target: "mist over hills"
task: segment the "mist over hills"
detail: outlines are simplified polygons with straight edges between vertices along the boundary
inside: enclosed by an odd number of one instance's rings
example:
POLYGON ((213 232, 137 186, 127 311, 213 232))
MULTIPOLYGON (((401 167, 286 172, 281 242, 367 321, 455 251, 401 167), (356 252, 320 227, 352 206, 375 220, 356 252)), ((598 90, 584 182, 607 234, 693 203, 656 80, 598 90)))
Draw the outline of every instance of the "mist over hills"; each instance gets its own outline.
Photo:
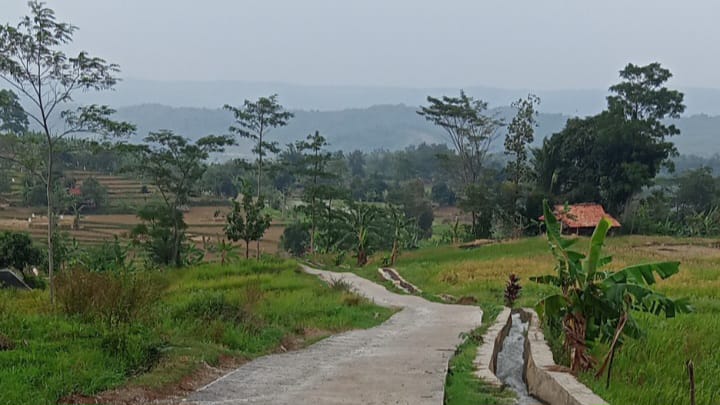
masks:
MULTIPOLYGON (((342 86, 302 85, 272 82, 212 81, 156 81, 128 79, 119 83, 114 92, 88 93, 79 96, 78 101, 85 103, 97 103, 120 107, 144 104, 159 104, 176 107, 218 108, 225 104, 238 105, 245 99, 253 99, 275 93, 279 94, 279 101, 289 109, 332 111, 357 108, 366 108, 376 105, 399 105, 417 106, 425 103, 427 95, 457 95, 460 88, 414 88, 371 86, 342 86)), ((580 116, 595 114, 605 108, 607 89, 561 90, 506 89, 485 86, 465 86, 464 90, 471 96, 487 101, 491 107, 508 106, 511 102, 532 92, 543 100, 539 110, 543 112, 580 116)), ((720 89, 690 88, 680 88, 685 93, 686 115, 701 114, 720 115, 720 89)))
MULTIPOLYGON (((295 116, 286 127, 273 129, 269 135, 270 140, 278 141, 282 145, 298 140, 317 130, 329 140, 331 149, 347 151, 357 149, 368 151, 379 149, 401 149, 410 145, 422 143, 445 143, 445 133, 416 114, 417 107, 402 105, 376 105, 365 108, 356 108, 333 111, 315 111, 293 110, 295 116)), ((136 138, 140 139, 152 131, 168 129, 192 139, 208 134, 225 134, 232 121, 231 113, 220 109, 185 107, 174 107, 156 104, 146 104, 118 108, 117 118, 135 123, 138 128, 136 138)), ((675 123, 682 131, 682 135, 672 138, 681 154, 709 156, 720 152, 720 142, 718 136, 720 125, 720 116, 694 115, 679 119, 675 123)), ((570 115, 542 113, 538 116, 535 145, 541 144, 542 139, 562 129, 570 115)), ((494 108, 491 112, 509 121, 514 113, 510 107, 494 108)), ((248 143, 242 143, 229 153, 244 155, 250 150, 248 143)), ((494 142, 493 151, 502 151, 503 138, 494 142)))

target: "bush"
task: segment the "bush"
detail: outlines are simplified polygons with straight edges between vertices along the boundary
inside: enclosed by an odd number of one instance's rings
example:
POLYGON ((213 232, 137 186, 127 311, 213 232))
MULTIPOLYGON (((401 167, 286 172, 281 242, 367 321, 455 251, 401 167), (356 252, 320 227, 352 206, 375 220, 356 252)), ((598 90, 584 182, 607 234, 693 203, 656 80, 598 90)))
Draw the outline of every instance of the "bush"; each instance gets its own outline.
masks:
POLYGON ((120 243, 116 236, 112 242, 105 241, 100 245, 88 248, 86 251, 82 260, 86 268, 92 271, 99 272, 132 270, 132 263, 128 258, 128 248, 120 243))
POLYGON ((281 238, 281 245, 282 249, 289 252, 295 256, 302 256, 309 250, 310 240, 309 225, 304 223, 296 222, 295 223, 288 225, 285 229, 281 238))
POLYGON ((77 269, 60 273, 56 279, 57 300, 66 314, 80 317, 86 320, 98 321, 109 327, 129 324, 139 319, 142 314, 159 299, 165 284, 161 278, 145 273, 124 271, 115 273, 100 273, 77 269))
POLYGON ((122 360, 123 364, 123 368, 128 376, 142 373, 149 370, 159 361, 161 354, 161 350, 164 344, 160 339, 147 328, 139 327, 122 326, 118 328, 114 328, 108 331, 103 337, 101 343, 101 348, 106 352, 113 356, 122 360))
POLYGON ((43 251, 34 244, 29 234, 25 233, 6 231, 0 232, 0 268, 9 267, 22 272, 29 266, 36 265, 41 266, 44 259, 43 251))

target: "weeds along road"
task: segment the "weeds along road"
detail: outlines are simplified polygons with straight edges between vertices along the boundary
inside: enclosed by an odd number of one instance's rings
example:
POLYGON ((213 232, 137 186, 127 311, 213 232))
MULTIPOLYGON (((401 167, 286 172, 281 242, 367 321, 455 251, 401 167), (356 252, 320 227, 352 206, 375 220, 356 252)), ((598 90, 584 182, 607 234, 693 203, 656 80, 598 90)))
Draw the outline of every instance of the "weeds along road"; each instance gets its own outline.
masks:
POLYGON ((333 336, 302 350, 262 357, 243 366, 195 392, 183 403, 200 405, 223 404, 383 404, 442 405, 448 361, 461 340, 459 335, 480 326, 483 312, 477 307, 431 303, 419 297, 395 294, 372 282, 350 273, 335 273, 305 267, 305 271, 329 281, 340 279, 352 284, 356 291, 381 305, 404 308, 386 322, 371 329, 352 331, 333 336))

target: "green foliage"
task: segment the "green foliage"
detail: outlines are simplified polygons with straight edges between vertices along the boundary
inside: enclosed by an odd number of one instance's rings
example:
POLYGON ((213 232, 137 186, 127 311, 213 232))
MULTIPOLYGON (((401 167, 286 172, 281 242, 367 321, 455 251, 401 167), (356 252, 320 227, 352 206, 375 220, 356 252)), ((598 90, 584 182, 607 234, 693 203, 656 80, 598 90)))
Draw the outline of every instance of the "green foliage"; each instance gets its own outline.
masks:
MULTIPOLYGON (((233 241, 244 241, 246 246, 245 253, 245 257, 249 259, 249 245, 251 241, 259 241, 271 224, 271 218, 269 214, 264 214, 265 205, 262 195, 253 201, 253 197, 250 191, 249 187, 245 187, 242 197, 242 204, 233 199, 233 209, 226 217, 227 223, 225 227, 225 232, 228 238, 233 241)), ((258 261, 260 258, 260 252, 258 249, 257 255, 258 261)))
POLYGON ((102 273, 79 269, 63 271, 57 278, 57 299, 64 313, 71 316, 78 316, 87 321, 96 321, 110 328, 137 323, 159 299, 165 286, 163 280, 157 276, 149 273, 124 271, 102 273))
POLYGON ((444 96, 440 99, 431 97, 426 98, 430 106, 422 107, 418 113, 429 121, 440 127, 446 132, 459 160, 461 183, 460 189, 464 194, 463 198, 464 202, 463 208, 472 214, 472 231, 477 237, 481 237, 485 226, 481 223, 483 214, 480 210, 483 203, 474 201, 479 191, 479 183, 482 179, 485 170, 484 166, 489 148, 492 142, 497 136, 498 130, 504 125, 502 121, 486 114, 487 103, 480 100, 476 100, 461 91, 459 98, 444 96))
POLYGON ((185 231, 187 226, 182 219, 182 212, 178 210, 170 210, 166 205, 151 203, 141 208, 137 214, 141 222, 133 228, 131 235, 134 244, 141 247, 146 253, 150 263, 165 266, 183 266, 185 254, 183 248, 187 248, 185 231))
POLYGON ((673 317, 678 313, 689 312, 691 308, 686 300, 674 301, 649 288, 655 281, 655 275, 665 279, 679 272, 679 262, 661 262, 630 266, 614 272, 600 270, 611 261, 611 257, 602 255, 602 249, 611 223, 604 217, 594 231, 586 254, 571 250, 577 239, 564 239, 561 234, 561 226, 546 200, 544 206, 545 225, 550 249, 556 260, 555 274, 532 278, 536 282, 554 285, 559 288, 560 292, 544 297, 538 305, 539 314, 553 322, 562 322, 566 347, 571 353, 573 371, 585 371, 593 367, 596 362, 587 349, 598 342, 610 343, 618 333, 637 338, 642 333, 631 312, 638 311, 673 317))
POLYGON ((34 244, 30 236, 26 233, 7 231, 2 231, 0 234, 0 268, 4 268, 9 267, 24 273, 29 266, 36 266, 40 267, 43 263, 43 250, 34 244))
POLYGON ((81 260, 84 267, 91 271, 100 272, 115 272, 133 270, 134 266, 129 256, 130 250, 130 246, 122 243, 116 236, 111 242, 105 241, 99 245, 90 247, 85 250, 81 260))
POLYGON ((432 233, 432 227, 434 216, 431 204, 425 193, 424 184, 419 180, 415 180, 409 182, 398 188, 391 190, 388 194, 386 199, 388 203, 398 206, 402 209, 406 217, 413 220, 422 233, 422 237, 429 238, 432 233))
POLYGON ((24 111, 27 116, 39 125, 41 133, 39 145, 44 147, 38 151, 25 148, 3 148, 1 157, 37 176, 47 186, 48 238, 48 270, 50 282, 50 299, 54 302, 54 271, 52 234, 54 230, 54 204, 53 195, 55 183, 54 168, 57 149, 63 138, 79 133, 96 134, 105 137, 117 137, 131 134, 136 129, 132 124, 111 120, 115 111, 107 106, 93 105, 62 109, 74 104, 73 96, 79 92, 110 90, 117 82, 118 66, 81 50, 76 56, 69 56, 64 49, 72 43, 76 27, 68 23, 58 22, 52 9, 46 7, 44 3, 35 0, 28 2, 29 15, 21 19, 17 25, 6 24, 0 27, 0 78, 23 98, 28 100, 28 107, 24 111), (37 154, 44 150, 45 154, 37 154))
POLYGON ((128 150, 134 151, 140 156, 133 170, 151 180, 161 193, 163 208, 151 204, 137 214, 146 223, 150 223, 150 228, 145 223, 135 230, 134 235, 148 235, 149 239, 144 244, 151 255, 151 259, 156 263, 179 267, 185 264, 183 254, 185 231, 187 226, 184 222, 181 207, 189 202, 189 198, 199 189, 199 182, 207 168, 205 162, 211 153, 223 151, 225 146, 235 143, 230 137, 209 135, 201 138, 193 143, 188 139, 166 130, 150 133, 144 140, 145 144, 128 147, 128 150))
POLYGON ((619 73, 623 81, 609 89, 613 93, 608 99, 608 109, 595 116, 569 119, 563 130, 544 140, 542 148, 534 150, 534 164, 538 185, 543 191, 559 200, 574 202, 601 202, 610 213, 617 214, 623 211, 630 198, 651 182, 668 160, 678 152, 667 138, 680 133, 674 125, 666 125, 664 120, 668 118, 678 118, 684 109, 682 93, 661 86, 671 77, 670 72, 655 63, 646 66, 629 65, 619 73))
POLYGON ((442 206, 454 206, 457 200, 457 196, 448 185, 448 184, 443 182, 443 183, 434 184, 431 189, 431 197, 432 201, 442 206))
POLYGON ((242 107, 224 106, 225 109, 233 113, 235 120, 235 124, 229 127, 229 131, 241 138, 249 139, 256 142, 252 150, 257 157, 257 166, 256 170, 257 180, 257 196, 262 195, 262 181, 263 159, 269 153, 279 153, 278 142, 270 142, 265 138, 267 132, 273 128, 286 126, 288 121, 294 115, 286 110, 277 102, 277 93, 268 97, 261 97, 256 101, 245 100, 242 107))
POLYGON ((0 132, 8 132, 18 134, 22 134, 28 130, 29 123, 27 115, 21 105, 19 99, 15 93, 11 90, 2 89, 0 92, 0 132))
MULTIPOLYGON (((297 274, 295 262, 274 259, 244 262, 232 266, 206 265, 153 274, 138 273, 139 280, 147 276, 168 287, 162 289, 160 299, 152 305, 147 305, 134 321, 108 328, 103 321, 93 321, 80 315, 70 316, 64 314, 64 305, 56 312, 46 311, 47 292, 16 293, 0 290, 0 331, 16 344, 14 350, 0 351, 0 403, 37 405, 58 403, 60 399, 75 394, 91 396, 129 383, 147 389, 175 386, 202 367, 218 365, 220 358, 250 359, 277 351, 286 339, 312 344, 318 336, 305 336, 305 330, 322 331, 323 335, 351 329, 375 326, 389 317, 393 311, 364 301, 353 302, 351 293, 332 290, 314 276, 297 274)), ((116 273, 86 273, 82 276, 101 277, 104 281, 97 286, 107 287, 108 280, 115 284, 116 273)))
POLYGON ((310 238, 309 225, 301 222, 293 222, 285 227, 280 243, 283 249, 295 256, 300 257, 304 255, 308 252, 310 244, 310 238))
POLYGON ((80 190, 84 199, 91 205, 93 209, 97 209, 104 208, 107 202, 108 196, 107 188, 100 184, 95 177, 88 177, 81 183, 80 190))

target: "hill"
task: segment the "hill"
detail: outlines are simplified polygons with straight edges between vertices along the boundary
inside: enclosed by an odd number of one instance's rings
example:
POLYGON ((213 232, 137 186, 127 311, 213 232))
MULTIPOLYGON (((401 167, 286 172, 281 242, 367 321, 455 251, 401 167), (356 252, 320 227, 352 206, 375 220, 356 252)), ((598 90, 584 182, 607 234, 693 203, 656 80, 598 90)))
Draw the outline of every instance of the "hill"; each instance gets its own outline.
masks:
MULTIPOLYGON (((439 143, 446 141, 444 132, 416 114, 417 108, 404 105, 379 105, 366 108, 358 108, 335 111, 317 111, 295 110, 295 116, 286 127, 274 129, 269 136, 283 145, 305 137, 309 133, 319 130, 329 141, 333 150, 350 150, 399 149, 422 142, 439 143)), ((138 127, 137 138, 142 138, 150 131, 169 129, 183 135, 195 138, 208 134, 224 134, 232 122, 232 117, 229 112, 219 109, 176 107, 154 104, 118 108, 117 118, 135 123, 138 127)), ((720 152, 720 144, 716 136, 720 127, 720 116, 695 115, 678 119, 676 123, 683 133, 673 139, 681 153, 702 156, 709 156, 720 152)), ((570 115, 541 113, 538 118, 536 144, 540 143, 542 139, 562 129, 570 115)), ((491 112, 507 120, 513 116, 512 108, 494 108, 491 112)), ((249 148, 249 144, 244 143, 229 153, 244 154, 249 148)), ((495 152, 502 149, 502 140, 498 140, 494 146, 495 152)))
MULTIPOLYGON (((121 107, 149 103, 179 107, 218 108, 227 103, 238 104, 245 100, 278 93, 282 104, 292 109, 309 111, 314 110, 329 111, 370 107, 374 105, 396 105, 401 104, 413 106, 424 103, 428 95, 457 95, 460 89, 452 87, 418 88, 383 86, 354 86, 304 85, 274 82, 216 81, 159 81, 128 79, 119 83, 115 91, 98 93, 90 92, 78 96, 77 101, 84 103, 98 103, 121 107)), ((594 114, 605 108, 607 89, 513 89, 470 85, 463 87, 468 95, 487 101, 491 107, 507 106, 513 101, 532 92, 542 99, 541 111, 545 112, 581 116, 594 114)), ((704 88, 680 88, 685 94, 688 115, 701 114, 720 115, 720 90, 704 88)))

